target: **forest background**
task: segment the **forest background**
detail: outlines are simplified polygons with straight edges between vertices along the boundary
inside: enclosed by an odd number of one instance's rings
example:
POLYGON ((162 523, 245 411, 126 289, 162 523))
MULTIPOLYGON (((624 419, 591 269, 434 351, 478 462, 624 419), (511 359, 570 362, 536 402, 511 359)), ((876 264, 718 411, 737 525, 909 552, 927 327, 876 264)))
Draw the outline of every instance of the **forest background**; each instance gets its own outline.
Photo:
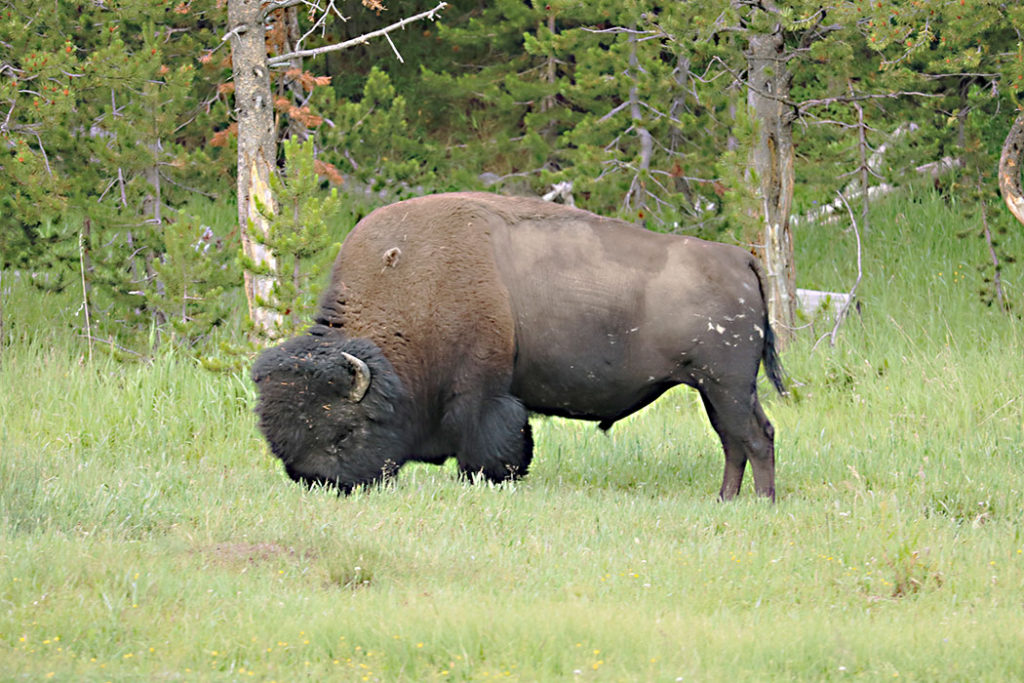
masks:
MULTIPOLYGON (((995 175, 999 152, 1016 113, 1024 69, 1020 32, 1024 8, 990 0, 771 3, 734 0, 707 3, 451 1, 428 19, 342 51, 274 60, 273 56, 344 41, 436 6, 429 2, 279 2, 263 3, 276 135, 275 205, 258 209, 273 225, 256 235, 277 257, 272 305, 278 312, 278 335, 302 326, 337 245, 355 222, 378 205, 429 192, 476 189, 537 194, 568 187, 577 206, 663 230, 764 247, 766 225, 842 215, 843 225, 822 221, 820 230, 846 230, 857 213, 868 240, 867 197, 922 179, 963 202, 967 240, 986 240, 980 303, 1010 309, 1017 294, 1003 283, 1015 255, 1002 253, 998 234, 1012 224, 1000 203, 995 175), (757 156, 786 138, 765 138, 766 126, 778 124, 790 131, 792 150, 773 169, 757 156), (776 110, 775 123, 760 113, 764 101, 776 110), (782 190, 771 207, 769 180, 782 190)), ((237 120, 226 0, 73 2, 0 2, 0 135, 0 277, 28 277, 41 288, 80 290, 77 324, 83 338, 121 354, 146 356, 165 343, 224 366, 209 355, 228 338, 239 339, 242 275, 266 267, 239 252, 253 215, 239 223, 236 206, 237 120)), ((0 333, 16 324, 0 314, 0 333)), ((798 264, 786 263, 793 283, 798 264)))

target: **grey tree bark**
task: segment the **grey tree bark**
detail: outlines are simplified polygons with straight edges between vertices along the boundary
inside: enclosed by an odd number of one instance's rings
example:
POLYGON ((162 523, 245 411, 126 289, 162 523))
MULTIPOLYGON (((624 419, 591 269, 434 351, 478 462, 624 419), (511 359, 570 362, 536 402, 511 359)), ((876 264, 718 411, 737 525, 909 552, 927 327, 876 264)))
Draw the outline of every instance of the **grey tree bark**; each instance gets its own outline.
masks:
POLYGON ((782 29, 778 26, 774 32, 749 35, 747 56, 748 72, 748 106, 759 124, 758 138, 752 152, 752 164, 757 176, 759 195, 761 201, 764 236, 761 255, 767 278, 767 299, 770 321, 776 331, 780 344, 784 345, 794 335, 796 306, 796 284, 790 216, 794 185, 794 153, 792 125, 795 115, 794 108, 788 105, 792 77, 787 68, 782 29))
POLYGON ((630 48, 629 59, 629 75, 632 81, 629 93, 630 116, 634 123, 635 131, 640 143, 640 160, 624 202, 625 207, 635 216, 646 215, 648 211, 648 192, 645 178, 650 171, 654 147, 653 136, 643 123, 639 98, 638 80, 639 62, 637 51, 638 39, 635 25, 629 35, 630 48))
POLYGON ((1021 182, 1021 166, 1024 161, 1024 112, 1020 112, 1013 123, 1002 148, 998 172, 998 180, 1000 191, 1007 206, 1013 216, 1024 225, 1024 193, 1021 182))
POLYGON ((253 237, 254 232, 265 236, 269 226, 256 207, 257 199, 266 209, 275 209, 269 181, 276 157, 276 133, 263 21, 262 0, 228 0, 228 18, 231 41, 238 141, 237 181, 238 215, 243 252, 257 267, 257 273, 247 268, 244 273, 244 284, 249 313, 258 335, 271 338, 281 321, 279 313, 261 303, 272 301, 277 266, 274 255, 253 237))

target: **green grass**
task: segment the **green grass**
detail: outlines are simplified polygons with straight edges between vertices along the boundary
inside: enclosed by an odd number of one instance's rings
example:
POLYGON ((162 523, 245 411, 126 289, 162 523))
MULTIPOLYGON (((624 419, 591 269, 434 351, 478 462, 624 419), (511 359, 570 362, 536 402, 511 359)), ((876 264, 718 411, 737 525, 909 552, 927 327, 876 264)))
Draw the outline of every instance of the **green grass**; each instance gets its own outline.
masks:
MULTIPOLYGON (((1009 680, 1024 677, 1024 366, 1022 322, 985 308, 977 299, 984 244, 955 236, 965 228, 956 208, 927 195, 882 203, 864 240, 863 311, 844 325, 836 348, 814 343, 824 329, 807 330, 783 355, 795 396, 787 401, 766 393, 767 410, 777 428, 779 501, 774 507, 752 497, 749 480, 738 502, 715 502, 724 462, 694 392, 679 389, 604 435, 589 424, 536 419, 537 458, 529 478, 506 486, 463 485, 452 468, 410 467, 392 485, 342 498, 290 484, 267 453, 253 425, 253 389, 244 377, 212 374, 169 354, 136 366, 98 357, 89 365, 82 342, 63 330, 74 317, 61 300, 15 286, 3 295, 10 340, 0 362, 0 680, 59 680, 702 680, 828 679, 1009 680)), ((845 290, 855 274, 853 235, 819 225, 797 234, 801 285, 845 290)), ((1006 270, 1007 287, 1021 302, 1020 268, 1006 270)), ((1006 250, 1021 254, 1024 239, 1011 235, 1006 250)))

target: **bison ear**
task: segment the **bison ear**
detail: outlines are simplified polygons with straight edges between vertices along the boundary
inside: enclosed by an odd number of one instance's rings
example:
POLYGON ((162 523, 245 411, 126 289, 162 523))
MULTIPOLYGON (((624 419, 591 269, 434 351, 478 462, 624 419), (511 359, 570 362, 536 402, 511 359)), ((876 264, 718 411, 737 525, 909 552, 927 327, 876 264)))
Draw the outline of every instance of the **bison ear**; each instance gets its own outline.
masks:
POLYGON ((366 363, 360 359, 346 352, 340 352, 346 362, 349 368, 353 378, 352 385, 349 391, 348 399, 354 403, 362 400, 366 393, 370 385, 371 379, 371 373, 366 363))

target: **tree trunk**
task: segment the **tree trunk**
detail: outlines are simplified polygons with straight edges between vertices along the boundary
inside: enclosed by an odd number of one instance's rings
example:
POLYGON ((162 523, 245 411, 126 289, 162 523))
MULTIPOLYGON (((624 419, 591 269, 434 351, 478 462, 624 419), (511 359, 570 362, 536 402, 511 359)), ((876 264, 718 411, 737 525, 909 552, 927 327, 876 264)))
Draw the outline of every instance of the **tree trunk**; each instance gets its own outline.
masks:
POLYGON ((267 305, 273 298, 277 266, 274 256, 263 244, 253 238, 254 233, 265 236, 269 228, 268 222, 257 209, 257 199, 268 210, 275 209, 269 181, 276 157, 276 133, 263 21, 260 0, 228 0, 228 27, 232 34, 232 57, 238 136, 237 190, 239 226, 244 255, 255 264, 259 272, 244 271, 244 283, 250 319, 254 322, 256 333, 264 337, 272 337, 281 322, 281 315, 267 305))
POLYGON ((1003 145, 999 164, 998 175, 999 188, 1006 204, 1013 216, 1024 225, 1024 191, 1021 184, 1021 165, 1024 160, 1024 112, 1020 112, 1012 125, 1003 145))
MULTIPOLYGON (((854 102, 853 106, 857 114, 858 136, 858 156, 861 198, 861 224, 865 235, 869 230, 870 188, 871 173, 869 150, 867 138, 867 129, 863 106, 858 102, 854 102)), ((854 94, 852 84, 848 86, 852 98, 854 94)))
POLYGON ((649 173, 653 154, 653 138, 650 132, 643 124, 638 88, 639 74, 638 43, 636 29, 634 25, 629 36, 630 50, 628 62, 629 68, 629 76, 632 82, 629 92, 630 113, 640 145, 640 157, 639 164, 626 197, 625 207, 640 224, 646 224, 646 216, 648 212, 648 192, 646 186, 646 175, 649 173))
MULTIPOLYGON (((148 145, 153 157, 153 166, 148 167, 145 171, 145 176, 151 188, 151 193, 147 194, 143 200, 143 212, 144 220, 152 225, 159 236, 163 238, 163 229, 162 209, 163 205, 161 176, 157 162, 159 158, 161 149, 161 141, 157 141, 148 145)), ((165 284, 159 278, 153 265, 154 259, 158 258, 150 248, 144 252, 144 261, 146 276, 146 287, 152 287, 161 298, 165 292, 165 284)), ((156 308, 153 312, 153 321, 156 325, 156 333, 154 337, 154 352, 159 348, 164 327, 167 321, 167 317, 163 311, 156 308)), ((135 266, 133 257, 132 270, 135 266)))
MULTIPOLYGON (((677 57, 676 66, 672 73, 674 95, 669 111, 669 118, 671 122, 669 138, 669 150, 673 158, 683 158, 685 154, 684 147, 686 136, 681 124, 677 123, 682 119, 687 109, 686 100, 686 95, 691 77, 689 56, 680 53, 677 57)), ((699 209, 693 189, 680 167, 678 175, 674 174, 674 190, 683 194, 689 207, 695 211, 699 209)))
MULTIPOLYGON (((551 86, 553 93, 557 78, 557 64, 554 54, 549 54, 544 67, 544 74, 542 78, 543 82, 551 86)), ((540 112, 546 112, 555 108, 556 104, 556 98, 554 94, 550 94, 542 97, 540 107, 540 112)), ((554 36, 557 29, 554 12, 549 9, 547 19, 547 29, 554 36)))
POLYGON ((758 138, 752 153, 752 161, 759 185, 764 233, 762 258, 767 276, 767 299, 770 320, 782 346, 792 337, 795 327, 796 289, 793 242, 789 221, 794 185, 793 110, 786 104, 790 93, 791 76, 786 66, 782 31, 780 27, 772 34, 755 34, 750 36, 748 46, 748 105, 759 125, 758 138))

